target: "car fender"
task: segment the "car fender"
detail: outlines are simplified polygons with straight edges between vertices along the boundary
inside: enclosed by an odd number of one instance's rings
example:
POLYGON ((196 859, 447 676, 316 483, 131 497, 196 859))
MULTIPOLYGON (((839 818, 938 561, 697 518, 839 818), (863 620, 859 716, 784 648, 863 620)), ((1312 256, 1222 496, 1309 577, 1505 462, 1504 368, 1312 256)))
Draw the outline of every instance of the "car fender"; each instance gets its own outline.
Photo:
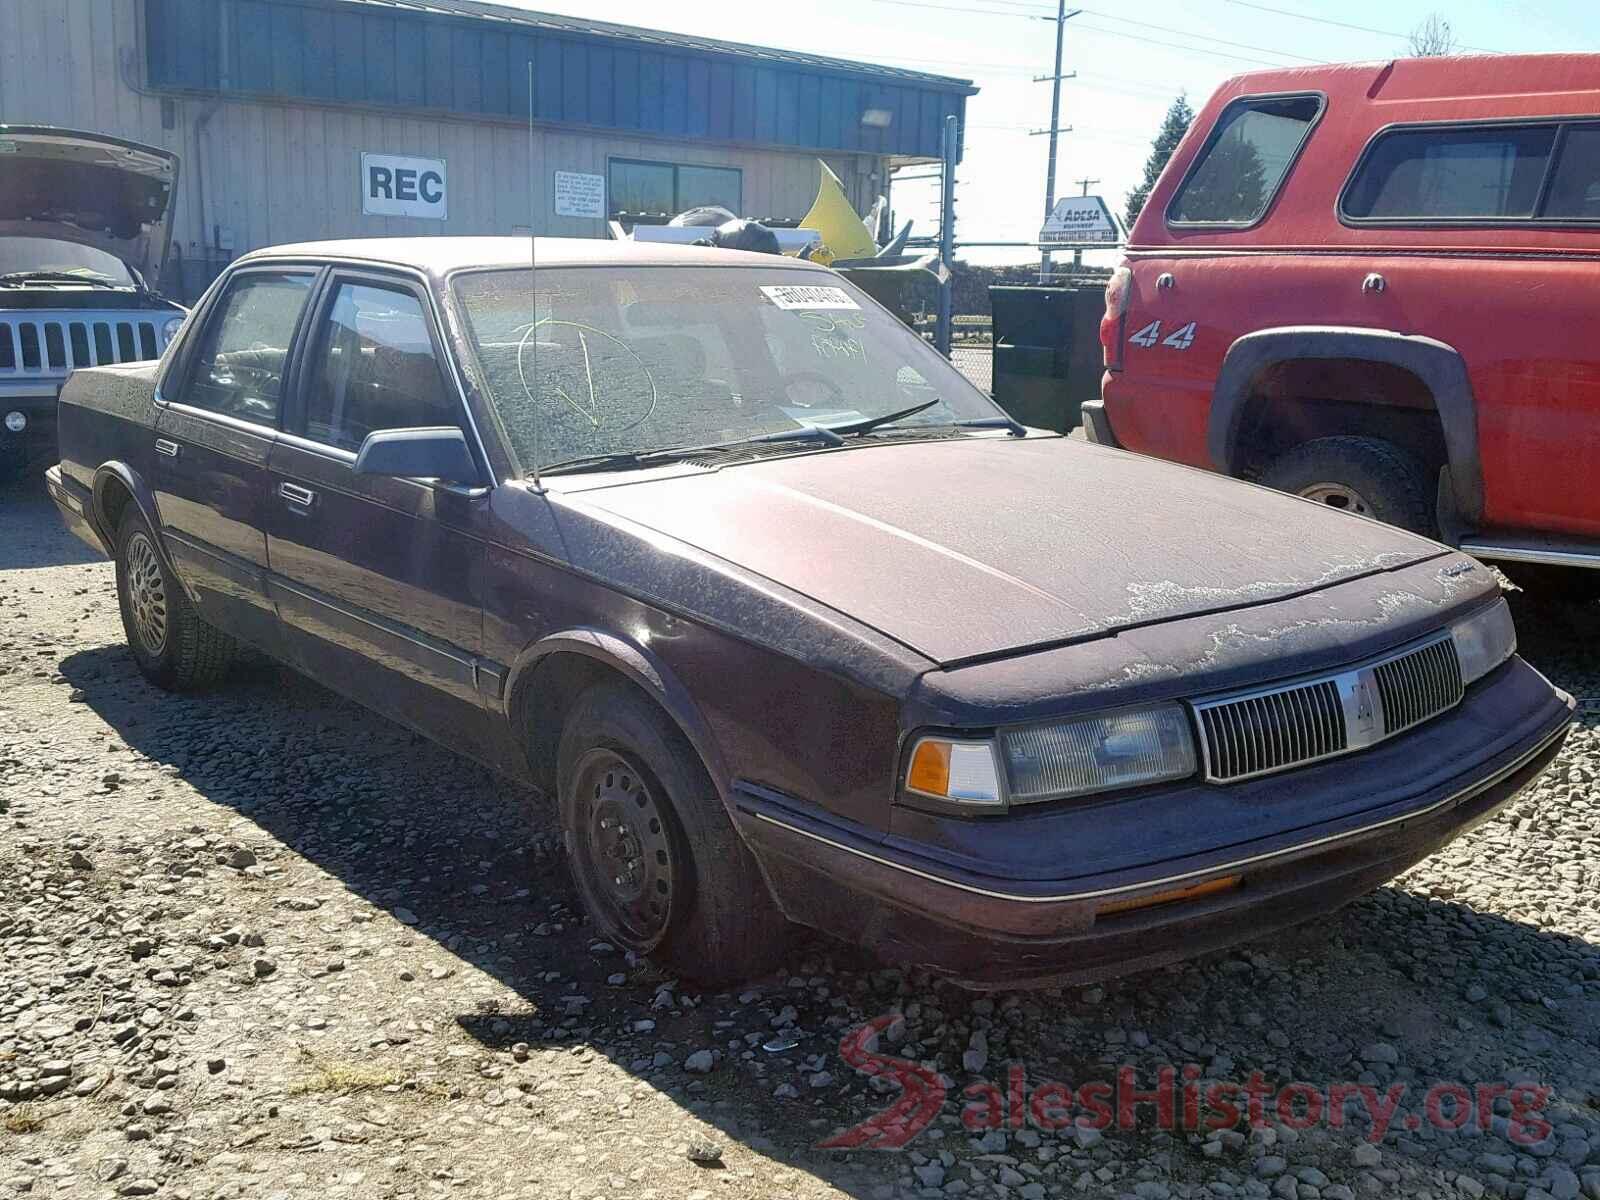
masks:
POLYGON ((605 664, 639 686, 658 703, 698 753, 726 805, 731 797, 731 782, 724 758, 709 725, 690 694, 670 668, 648 648, 631 639, 603 629, 576 627, 545 636, 522 650, 509 668, 503 693, 509 717, 518 690, 541 661, 556 653, 576 653, 605 664))
POLYGON ((116 555, 116 530, 107 513, 105 503, 107 485, 114 480, 126 489, 146 522, 155 534, 156 549, 169 573, 180 582, 192 602, 196 597, 177 569, 161 534, 162 528, 154 494, 140 474, 125 462, 114 460, 102 464, 94 473, 91 487, 92 501, 90 514, 96 530, 114 559, 116 555))
POLYGON ((1428 337, 1361 327, 1297 326, 1262 330, 1240 337, 1228 350, 1214 388, 1209 418, 1208 451, 1215 470, 1233 475, 1241 420, 1255 380, 1261 371, 1279 363, 1299 359, 1354 358, 1386 363, 1412 372, 1431 390, 1442 426, 1451 486, 1461 517, 1475 523, 1483 512, 1483 484, 1474 398, 1465 362, 1455 347, 1428 337))

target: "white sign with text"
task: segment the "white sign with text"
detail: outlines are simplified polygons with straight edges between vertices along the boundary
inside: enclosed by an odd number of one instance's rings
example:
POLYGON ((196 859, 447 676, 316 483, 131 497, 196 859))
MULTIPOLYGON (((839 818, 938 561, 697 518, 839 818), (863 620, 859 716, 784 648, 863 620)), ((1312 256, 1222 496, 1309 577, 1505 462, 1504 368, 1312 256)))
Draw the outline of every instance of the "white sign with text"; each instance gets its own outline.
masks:
POLYGON ((554 171, 554 211, 557 216, 599 219, 605 219, 605 178, 601 175, 559 171, 554 171))
POLYGON ((362 212, 367 215, 407 217, 444 220, 448 215, 447 173, 445 160, 408 156, 362 153, 361 161, 362 212))

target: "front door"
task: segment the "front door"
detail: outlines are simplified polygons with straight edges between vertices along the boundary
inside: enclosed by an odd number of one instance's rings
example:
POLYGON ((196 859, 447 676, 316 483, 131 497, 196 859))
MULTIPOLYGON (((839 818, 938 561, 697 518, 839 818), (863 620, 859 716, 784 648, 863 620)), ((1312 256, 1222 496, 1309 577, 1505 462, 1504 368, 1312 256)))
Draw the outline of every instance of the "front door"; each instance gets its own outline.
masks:
POLYGON ((466 429, 460 394, 448 382, 425 294, 411 282, 380 274, 335 273, 322 295, 282 435, 271 449, 268 526, 269 585, 295 658, 306 671, 336 689, 480 758, 488 745, 478 689, 484 544, 478 533, 485 516, 483 490, 355 473, 356 455, 366 435, 382 429, 449 426, 466 429))
POLYGON ((153 432, 153 484, 164 542, 206 620, 265 649, 277 649, 278 621, 266 593, 267 550, 264 523, 268 457, 277 435, 286 364, 316 276, 314 271, 242 270, 232 277, 205 316, 198 343, 169 381, 153 432))

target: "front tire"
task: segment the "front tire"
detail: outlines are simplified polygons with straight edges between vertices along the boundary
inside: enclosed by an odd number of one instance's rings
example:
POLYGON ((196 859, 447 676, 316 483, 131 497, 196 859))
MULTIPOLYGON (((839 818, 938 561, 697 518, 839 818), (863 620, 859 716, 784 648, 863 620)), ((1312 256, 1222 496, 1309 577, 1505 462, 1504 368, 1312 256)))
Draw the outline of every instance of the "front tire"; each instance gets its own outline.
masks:
POLYGON ((767 972, 780 962, 791 929, 774 902, 756 862, 736 832, 700 759, 662 711, 634 687, 619 682, 594 685, 578 698, 564 725, 557 756, 557 787, 564 837, 575 884, 596 928, 607 941, 649 958, 668 972, 712 987, 730 984, 767 972))
POLYGON ((1424 472, 1415 459, 1392 443, 1376 438, 1345 436, 1320 438, 1301 444, 1271 463, 1259 480, 1265 485, 1344 511, 1362 515, 1427 536, 1435 536, 1436 520, 1424 472))
POLYGON ((128 504, 117 530, 116 579, 119 603, 126 639, 141 673, 154 685, 170 691, 199 690, 213 685, 223 678, 237 653, 237 642, 201 619, 161 556, 155 534, 135 505, 128 504))

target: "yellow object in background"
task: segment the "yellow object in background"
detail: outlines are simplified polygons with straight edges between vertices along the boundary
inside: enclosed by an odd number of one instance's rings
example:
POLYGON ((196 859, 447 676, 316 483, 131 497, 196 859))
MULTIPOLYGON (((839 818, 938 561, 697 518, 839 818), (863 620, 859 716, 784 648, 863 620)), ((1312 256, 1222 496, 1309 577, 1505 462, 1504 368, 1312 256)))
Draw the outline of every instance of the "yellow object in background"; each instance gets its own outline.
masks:
POLYGON ((800 223, 802 228, 815 230, 822 238, 822 248, 812 253, 812 260, 827 264, 839 259, 874 258, 878 249, 872 233, 852 207, 838 178, 825 163, 819 160, 821 178, 817 195, 810 209, 800 223))

